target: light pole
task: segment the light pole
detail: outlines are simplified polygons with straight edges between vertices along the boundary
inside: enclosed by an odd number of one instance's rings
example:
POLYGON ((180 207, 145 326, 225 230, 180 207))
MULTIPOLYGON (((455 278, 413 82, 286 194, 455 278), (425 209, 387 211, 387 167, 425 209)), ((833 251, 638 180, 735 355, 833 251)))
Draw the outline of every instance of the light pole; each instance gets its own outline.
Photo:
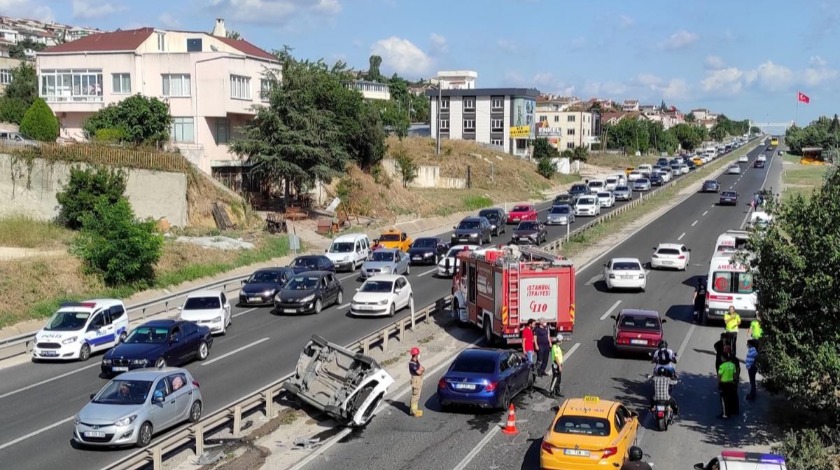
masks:
POLYGON ((442 88, 439 77, 438 80, 438 98, 436 106, 436 121, 437 125, 436 138, 436 155, 439 156, 441 152, 441 116, 442 94, 442 88))

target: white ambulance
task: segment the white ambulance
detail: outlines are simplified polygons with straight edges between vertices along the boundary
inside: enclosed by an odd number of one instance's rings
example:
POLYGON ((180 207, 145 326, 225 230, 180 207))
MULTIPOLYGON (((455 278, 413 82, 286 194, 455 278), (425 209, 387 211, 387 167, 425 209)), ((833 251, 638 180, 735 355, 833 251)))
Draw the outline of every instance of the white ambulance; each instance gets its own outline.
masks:
POLYGON ((707 288, 706 307, 701 317, 701 323, 705 324, 711 319, 721 319, 732 305, 743 320, 755 319, 757 298, 754 288, 753 279, 753 274, 748 267, 736 260, 733 253, 728 255, 717 254, 712 258, 707 279, 707 288))

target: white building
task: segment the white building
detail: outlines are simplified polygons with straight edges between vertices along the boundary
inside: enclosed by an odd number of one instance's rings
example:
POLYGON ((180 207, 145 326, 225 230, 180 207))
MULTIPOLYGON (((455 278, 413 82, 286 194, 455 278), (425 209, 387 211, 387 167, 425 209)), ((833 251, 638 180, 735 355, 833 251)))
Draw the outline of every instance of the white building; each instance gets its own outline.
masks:
POLYGON ((591 145, 598 141, 596 133, 598 118, 598 114, 591 111, 584 111, 577 107, 571 107, 557 100, 539 101, 536 108, 537 120, 537 137, 545 138, 556 148, 561 151, 583 146, 591 150, 591 145))
POLYGON ((359 90, 365 99, 378 100, 384 100, 386 101, 391 99, 390 89, 389 85, 377 82, 358 80, 348 84, 348 88, 359 90))
POLYGON ((435 85, 440 85, 442 89, 446 90, 450 89, 454 90, 463 89, 475 89, 478 73, 474 71, 439 71, 437 74, 437 78, 431 80, 435 85))

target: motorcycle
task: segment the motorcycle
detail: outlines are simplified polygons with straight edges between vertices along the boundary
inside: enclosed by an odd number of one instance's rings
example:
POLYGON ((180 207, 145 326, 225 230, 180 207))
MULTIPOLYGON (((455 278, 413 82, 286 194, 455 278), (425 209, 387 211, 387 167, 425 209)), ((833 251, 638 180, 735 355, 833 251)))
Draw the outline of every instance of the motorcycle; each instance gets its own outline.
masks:
POLYGON ((667 431, 668 427, 673 424, 674 418, 673 410, 668 402, 660 401, 655 403, 652 410, 657 424, 657 429, 660 431, 667 431))

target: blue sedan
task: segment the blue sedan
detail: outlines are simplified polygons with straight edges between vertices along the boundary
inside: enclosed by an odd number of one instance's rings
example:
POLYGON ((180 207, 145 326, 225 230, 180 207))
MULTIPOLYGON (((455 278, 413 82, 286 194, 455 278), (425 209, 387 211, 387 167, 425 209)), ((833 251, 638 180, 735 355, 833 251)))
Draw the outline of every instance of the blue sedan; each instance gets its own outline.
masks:
POLYGON ((102 376, 111 377, 135 369, 154 367, 179 366, 194 359, 203 360, 208 357, 213 338, 208 327, 181 320, 154 320, 139 326, 131 332, 127 338, 105 354, 101 364, 102 376))
POLYGON ((437 398, 444 411, 453 405, 470 405, 485 408, 495 408, 506 409, 516 395, 532 386, 535 380, 535 375, 526 357, 514 351, 488 349, 467 349, 459 354, 438 384, 437 398))

